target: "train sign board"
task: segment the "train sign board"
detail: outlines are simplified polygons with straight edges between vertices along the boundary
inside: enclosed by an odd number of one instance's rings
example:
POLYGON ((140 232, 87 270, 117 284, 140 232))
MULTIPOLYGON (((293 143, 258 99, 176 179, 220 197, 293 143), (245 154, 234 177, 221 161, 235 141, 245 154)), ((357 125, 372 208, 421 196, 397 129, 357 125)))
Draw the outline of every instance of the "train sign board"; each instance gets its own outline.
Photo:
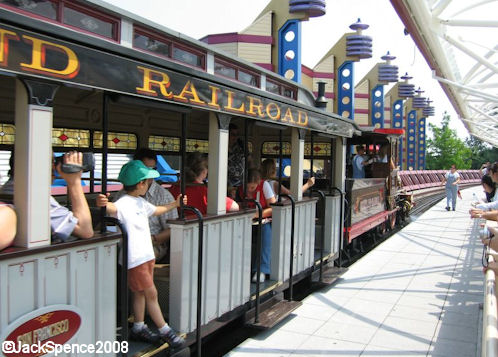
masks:
POLYGON ((220 84, 218 79, 211 81, 168 69, 155 66, 106 52, 41 35, 2 24, 0 28, 0 70, 23 75, 40 77, 52 80, 63 81, 88 87, 145 97, 224 113, 302 128, 314 129, 337 135, 351 137, 355 128, 351 124, 305 108, 264 96, 264 92, 254 88, 248 92, 220 84))
POLYGON ((0 338, 2 342, 2 349, 3 355, 7 357, 11 356, 22 357, 42 356, 46 354, 51 353, 56 345, 63 345, 72 339, 78 332, 82 323, 82 313, 78 307, 71 305, 51 305, 33 311, 21 317, 10 324, 3 329, 0 338))

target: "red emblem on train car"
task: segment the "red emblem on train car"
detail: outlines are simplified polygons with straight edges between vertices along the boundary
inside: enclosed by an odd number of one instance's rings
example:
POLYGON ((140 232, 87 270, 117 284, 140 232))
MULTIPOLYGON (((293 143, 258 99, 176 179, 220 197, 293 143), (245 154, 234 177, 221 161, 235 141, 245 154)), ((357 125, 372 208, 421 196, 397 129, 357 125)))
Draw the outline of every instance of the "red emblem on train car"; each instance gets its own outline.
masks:
POLYGON ((2 351, 5 356, 27 357, 42 356, 53 351, 54 346, 59 344, 63 345, 73 338, 79 330, 82 322, 81 312, 77 307, 69 305, 52 305, 31 312, 21 317, 8 326, 6 328, 2 334, 2 351))

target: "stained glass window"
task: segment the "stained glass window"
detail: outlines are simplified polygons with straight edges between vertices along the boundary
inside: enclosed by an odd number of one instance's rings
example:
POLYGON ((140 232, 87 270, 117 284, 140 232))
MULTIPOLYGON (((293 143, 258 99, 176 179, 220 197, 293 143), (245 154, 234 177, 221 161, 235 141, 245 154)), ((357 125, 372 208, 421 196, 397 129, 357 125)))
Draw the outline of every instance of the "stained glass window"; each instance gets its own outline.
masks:
MULTIPOLYGON (((262 153, 264 155, 279 155, 280 153, 280 147, 279 142, 265 142, 264 144, 263 142, 262 153)), ((282 155, 287 156, 291 155, 291 144, 288 142, 283 142, 282 149, 282 155)))
MULTIPOLYGON (((108 132, 108 149, 137 149, 137 138, 135 134, 128 133, 124 133, 108 132)), ((103 145, 102 140, 102 132, 96 131, 94 134, 94 148, 102 148, 103 145)))
POLYGON ((15 127, 14 125, 6 124, 1 124, 0 122, 0 144, 14 144, 15 138, 15 127))
MULTIPOLYGON (((316 156, 330 156, 331 154, 331 144, 329 143, 314 143, 313 150, 313 155, 316 156)), ((311 143, 307 142, 304 147, 304 155, 306 156, 310 156, 312 155, 311 150, 311 143)))
POLYGON ((58 147, 73 147, 88 148, 90 145, 90 134, 89 130, 72 129, 62 128, 52 128, 52 145, 58 147))
POLYGON ((187 139, 186 142, 186 152, 195 152, 197 151, 203 153, 208 153, 209 149, 207 140, 187 139))
POLYGON ((148 145, 149 149, 161 151, 165 151, 180 152, 180 138, 176 137, 154 136, 149 136, 148 145))

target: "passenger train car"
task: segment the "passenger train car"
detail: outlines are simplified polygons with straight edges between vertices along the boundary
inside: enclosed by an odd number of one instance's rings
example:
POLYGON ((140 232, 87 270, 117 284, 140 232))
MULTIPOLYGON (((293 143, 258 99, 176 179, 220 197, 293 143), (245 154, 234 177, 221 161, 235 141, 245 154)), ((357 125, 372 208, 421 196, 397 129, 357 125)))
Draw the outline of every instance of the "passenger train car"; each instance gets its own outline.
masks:
MULTIPOLYGON (((120 189, 115 179, 120 166, 140 147, 153 149, 182 176, 186 153, 197 151, 208 154, 209 166, 207 215, 192 219, 182 214, 192 209, 183 206, 178 220, 171 221, 170 265, 156 265, 156 281, 161 306, 171 326, 187 336, 187 348, 200 354, 201 339, 237 317, 258 328, 271 327, 300 304, 293 300, 292 286, 299 280, 317 278, 322 281, 325 270, 333 267, 347 244, 379 225, 394 225, 399 211, 396 174, 386 166, 374 168, 370 178, 360 180, 346 179, 351 146, 361 142, 373 152, 386 142, 395 151, 397 132, 360 129, 351 121, 317 108, 313 94, 301 86, 264 69, 97 0, 72 2, 56 0, 29 3, 5 0, 0 2, 0 149, 5 154, 15 148, 14 196, 2 196, 0 200, 13 202, 18 215, 18 233, 12 247, 0 252, 0 339, 27 345, 43 342, 93 344, 103 341, 106 355, 165 353, 169 346, 148 346, 127 340, 128 318, 126 269, 119 269, 118 258, 126 253, 126 233, 118 222, 107 219, 98 208, 92 209, 95 226, 103 228, 91 239, 55 244, 50 240, 49 207, 50 194, 68 205, 64 187, 50 187, 52 152, 76 150, 94 153, 98 163, 86 179, 84 189, 91 207, 97 194, 120 189), (264 284, 251 283, 251 255, 253 231, 257 247, 259 222, 252 220, 257 210, 243 207, 239 212, 226 213, 228 128, 232 122, 238 126, 247 156, 255 163, 270 157, 291 162, 288 183, 291 194, 273 206, 271 272, 264 284), (309 175, 317 176, 317 187, 308 195, 300 190, 309 175), (225 67, 234 70, 232 79, 220 74, 225 67), (44 328, 53 332, 40 339, 36 331, 44 328)), ((75 350, 67 355, 89 355, 75 350)), ((3 351, 6 356, 20 355, 3 351)))

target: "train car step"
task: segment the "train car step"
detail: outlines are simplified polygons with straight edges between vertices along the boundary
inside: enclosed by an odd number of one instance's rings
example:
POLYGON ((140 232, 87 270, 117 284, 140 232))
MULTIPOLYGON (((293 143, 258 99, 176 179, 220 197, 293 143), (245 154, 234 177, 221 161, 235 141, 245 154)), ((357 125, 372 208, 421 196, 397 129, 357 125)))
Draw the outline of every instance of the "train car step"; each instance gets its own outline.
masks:
POLYGON ((293 311, 297 308, 302 305, 302 301, 295 301, 281 300, 274 305, 260 313, 259 316, 258 322, 254 322, 254 317, 249 321, 248 321, 247 325, 258 329, 270 329, 289 315, 293 311))

